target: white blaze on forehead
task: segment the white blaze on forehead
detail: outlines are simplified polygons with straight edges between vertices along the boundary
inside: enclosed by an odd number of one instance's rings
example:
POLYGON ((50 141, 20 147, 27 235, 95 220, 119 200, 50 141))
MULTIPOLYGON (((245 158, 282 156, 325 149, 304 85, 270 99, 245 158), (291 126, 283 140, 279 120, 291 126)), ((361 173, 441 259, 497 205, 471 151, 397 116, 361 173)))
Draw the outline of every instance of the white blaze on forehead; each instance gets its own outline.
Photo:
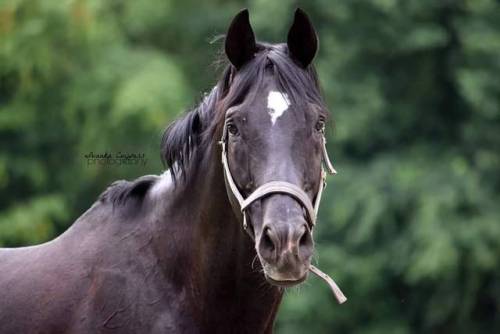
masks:
POLYGON ((270 91, 268 97, 267 106, 269 115, 271 116, 271 121, 274 126, 276 121, 288 108, 290 104, 287 94, 277 91, 270 91))

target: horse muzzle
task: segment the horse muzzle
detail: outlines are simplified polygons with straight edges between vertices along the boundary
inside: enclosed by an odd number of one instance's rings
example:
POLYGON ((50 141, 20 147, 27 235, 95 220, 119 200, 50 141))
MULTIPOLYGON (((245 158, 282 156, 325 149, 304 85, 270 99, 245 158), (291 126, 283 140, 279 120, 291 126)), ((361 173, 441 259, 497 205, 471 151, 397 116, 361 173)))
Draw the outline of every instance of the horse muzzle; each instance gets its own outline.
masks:
POLYGON ((312 255, 314 251, 314 246, 310 228, 300 205, 288 195, 276 194, 264 200, 263 207, 263 219, 260 231, 256 232, 255 246, 266 277, 272 284, 284 286, 299 284, 306 279, 312 255))

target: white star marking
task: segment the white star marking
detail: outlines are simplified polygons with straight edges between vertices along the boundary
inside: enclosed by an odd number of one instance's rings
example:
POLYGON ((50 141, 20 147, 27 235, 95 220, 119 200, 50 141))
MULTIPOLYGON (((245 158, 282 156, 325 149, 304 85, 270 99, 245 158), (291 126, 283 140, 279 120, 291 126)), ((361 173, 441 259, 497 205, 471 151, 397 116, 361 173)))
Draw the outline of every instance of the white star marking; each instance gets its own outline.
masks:
POLYGON ((279 117, 283 115, 290 105, 290 103, 287 94, 277 91, 270 91, 268 97, 268 102, 267 104, 268 112, 271 118, 272 125, 274 125, 279 117))

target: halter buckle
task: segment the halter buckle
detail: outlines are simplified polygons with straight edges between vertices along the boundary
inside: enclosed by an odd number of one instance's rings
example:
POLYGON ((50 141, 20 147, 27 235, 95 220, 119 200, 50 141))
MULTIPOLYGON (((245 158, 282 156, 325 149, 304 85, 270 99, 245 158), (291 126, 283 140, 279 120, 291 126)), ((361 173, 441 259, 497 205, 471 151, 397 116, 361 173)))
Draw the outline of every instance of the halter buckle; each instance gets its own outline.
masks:
POLYGON ((243 210, 242 212, 243 216, 243 228, 246 232, 248 226, 247 221, 246 214, 243 210))

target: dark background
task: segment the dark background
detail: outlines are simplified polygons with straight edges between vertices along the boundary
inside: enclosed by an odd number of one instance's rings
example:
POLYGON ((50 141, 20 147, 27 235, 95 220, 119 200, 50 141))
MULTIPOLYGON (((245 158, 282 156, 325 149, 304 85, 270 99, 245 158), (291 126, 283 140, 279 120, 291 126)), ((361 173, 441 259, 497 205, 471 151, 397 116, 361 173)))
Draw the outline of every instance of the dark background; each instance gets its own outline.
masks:
POLYGON ((226 1, 0 0, 0 246, 10 247, 44 242, 63 232, 113 180, 163 172, 159 157, 159 143, 163 127, 199 100, 215 84, 218 74, 214 61, 221 43, 209 44, 210 39, 224 32, 235 12, 247 6, 258 38, 273 42, 284 41, 295 8, 298 4, 309 13, 319 32, 321 48, 316 63, 334 121, 329 134, 329 150, 339 174, 329 179, 316 234, 319 267, 333 275, 350 300, 339 307, 325 284, 314 277, 299 288, 288 291, 277 322, 277 333, 500 333, 500 2, 491 0, 445 1, 352 0, 280 1, 226 1), (88 165, 84 155, 91 153, 144 153, 149 162, 144 166, 88 165))

